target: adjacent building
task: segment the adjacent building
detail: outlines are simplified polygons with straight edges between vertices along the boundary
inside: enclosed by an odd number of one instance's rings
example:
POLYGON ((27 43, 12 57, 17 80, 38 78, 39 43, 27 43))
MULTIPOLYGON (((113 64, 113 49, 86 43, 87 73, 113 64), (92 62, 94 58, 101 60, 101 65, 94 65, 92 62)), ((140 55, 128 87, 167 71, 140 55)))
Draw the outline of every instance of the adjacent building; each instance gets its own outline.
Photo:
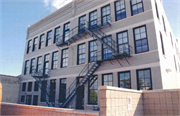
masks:
POLYGON ((41 90, 33 77, 34 71, 49 75, 48 79, 43 82, 42 86, 49 85, 49 94, 54 96, 50 98, 52 99, 47 101, 62 105, 64 107, 79 109, 84 109, 88 110, 95 109, 99 106, 98 93, 98 86, 104 85, 137 90, 144 90, 178 88, 180 87, 180 54, 179 43, 174 36, 165 14, 161 0, 79 0, 73 0, 72 2, 61 8, 34 24, 28 27, 27 32, 26 44, 23 64, 21 86, 19 96, 19 103, 23 104, 47 106, 46 99, 43 98, 41 90), (75 85, 75 93, 70 88, 75 85))

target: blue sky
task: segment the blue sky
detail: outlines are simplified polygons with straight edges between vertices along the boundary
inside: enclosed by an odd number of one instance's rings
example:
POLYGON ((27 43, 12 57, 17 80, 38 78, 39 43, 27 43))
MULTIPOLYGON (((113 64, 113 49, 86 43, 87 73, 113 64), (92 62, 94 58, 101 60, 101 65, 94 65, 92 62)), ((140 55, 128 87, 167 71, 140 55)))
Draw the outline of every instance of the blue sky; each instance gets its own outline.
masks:
MULTIPOLYGON (((12 75, 16 76, 21 74, 25 46, 27 26, 32 24, 43 18, 54 11, 58 8, 59 8, 64 4, 66 4, 66 2, 70 2, 72 0, 0 0, 0 74, 12 75)), ((163 5, 170 24, 176 38, 180 38, 180 1, 178 0, 163 0, 163 5)))

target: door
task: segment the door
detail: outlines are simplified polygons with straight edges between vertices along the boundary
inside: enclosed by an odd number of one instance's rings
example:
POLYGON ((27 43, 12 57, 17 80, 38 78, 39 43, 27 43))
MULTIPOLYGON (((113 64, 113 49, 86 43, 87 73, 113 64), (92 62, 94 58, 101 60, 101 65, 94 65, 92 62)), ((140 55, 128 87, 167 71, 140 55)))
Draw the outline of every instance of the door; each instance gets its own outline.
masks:
MULTIPOLYGON (((77 90, 77 94, 75 95, 77 95, 76 100, 76 109, 82 109, 83 111, 84 107, 84 85, 78 88, 80 89, 77 90)), ((77 84, 79 84, 80 80, 81 82, 82 77, 78 77, 80 78, 77 78, 77 84)))

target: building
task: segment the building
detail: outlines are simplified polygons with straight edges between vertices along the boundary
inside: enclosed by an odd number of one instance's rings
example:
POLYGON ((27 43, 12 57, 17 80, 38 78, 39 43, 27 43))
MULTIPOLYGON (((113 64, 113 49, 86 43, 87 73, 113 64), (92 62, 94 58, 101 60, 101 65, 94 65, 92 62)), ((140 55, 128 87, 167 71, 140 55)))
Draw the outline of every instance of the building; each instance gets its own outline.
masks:
POLYGON ((19 93, 20 83, 20 76, 13 76, 0 74, 0 82, 2 86, 2 102, 13 103, 18 103, 18 96, 20 96, 16 93, 19 93))
POLYGON ((102 0, 73 0, 72 2, 61 8, 34 24, 28 27, 27 31, 26 46, 24 56, 24 61, 23 65, 21 87, 19 95, 19 103, 23 104, 49 106, 54 106, 58 107, 57 103, 62 107, 91 110, 97 108, 99 104, 98 91, 98 86, 105 85, 140 90, 180 88, 180 55, 178 45, 179 44, 174 37, 171 29, 163 9, 162 0, 102 0), (42 80, 43 75, 48 78, 42 80), (45 93, 41 93, 40 89, 44 92, 45 93), (39 84, 41 88, 37 88, 39 84), (39 76, 41 78, 35 78, 39 76))

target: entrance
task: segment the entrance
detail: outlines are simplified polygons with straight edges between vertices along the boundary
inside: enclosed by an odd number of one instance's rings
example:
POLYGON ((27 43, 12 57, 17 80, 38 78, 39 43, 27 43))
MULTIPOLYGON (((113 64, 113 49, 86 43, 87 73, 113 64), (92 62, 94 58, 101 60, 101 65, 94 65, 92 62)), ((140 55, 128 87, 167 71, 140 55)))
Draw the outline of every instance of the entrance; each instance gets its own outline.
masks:
MULTIPOLYGON (((80 87, 77 91, 77 95, 76 93, 77 96, 76 97, 76 109, 82 109, 83 111, 84 107, 84 86, 80 87)), ((77 77, 77 84, 79 84, 80 80, 81 82, 82 77, 77 77)))

